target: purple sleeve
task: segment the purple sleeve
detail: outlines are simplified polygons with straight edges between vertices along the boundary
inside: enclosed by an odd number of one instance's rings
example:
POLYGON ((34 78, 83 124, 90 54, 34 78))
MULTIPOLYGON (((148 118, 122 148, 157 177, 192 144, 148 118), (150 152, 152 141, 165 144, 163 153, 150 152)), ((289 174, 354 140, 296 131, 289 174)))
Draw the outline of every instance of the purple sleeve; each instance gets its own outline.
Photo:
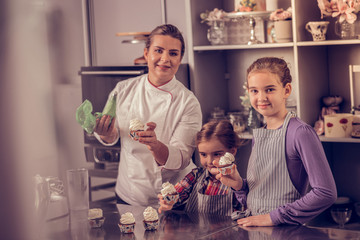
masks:
POLYGON ((249 191, 248 184, 246 179, 243 179, 243 184, 241 189, 237 191, 233 189, 233 191, 237 200, 241 205, 243 209, 246 209, 247 205, 246 204, 247 199, 247 195, 249 191))
POLYGON ((293 120, 289 124, 286 136, 286 154, 288 167, 290 178, 302 197, 295 201, 282 206, 270 212, 270 217, 275 225, 282 224, 302 224, 312 219, 325 210, 335 202, 337 195, 336 187, 334 179, 321 143, 313 128, 297 119, 293 120), (303 175, 301 175, 301 169, 305 169, 303 175), (310 185, 310 191, 307 190, 308 184, 310 185))

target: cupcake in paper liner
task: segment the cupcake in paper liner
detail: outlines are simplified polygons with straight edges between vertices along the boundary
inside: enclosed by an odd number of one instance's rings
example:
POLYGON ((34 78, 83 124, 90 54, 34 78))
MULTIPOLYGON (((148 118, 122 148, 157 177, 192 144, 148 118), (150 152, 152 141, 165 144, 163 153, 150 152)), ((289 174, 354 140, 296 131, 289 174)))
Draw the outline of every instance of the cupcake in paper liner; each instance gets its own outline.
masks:
POLYGON ((162 188, 161 193, 165 202, 168 204, 174 204, 178 201, 179 197, 179 195, 174 186, 174 185, 168 182, 162 184, 162 188))
POLYGON ((135 224, 135 219, 132 213, 128 212, 122 214, 120 219, 120 223, 118 224, 121 233, 132 233, 134 232, 135 224))
POLYGON ((233 166, 235 159, 234 155, 228 152, 227 152, 220 158, 219 163, 218 171, 223 175, 228 175, 232 173, 233 171, 233 166))
POLYGON ((143 213, 144 218, 143 222, 145 230, 149 231, 156 230, 159 226, 159 221, 158 214, 156 210, 150 206, 146 208, 143 213))
POLYGON ((103 226, 105 219, 105 217, 103 217, 103 213, 102 209, 98 208, 88 209, 88 221, 91 228, 99 228, 103 226))
POLYGON ((129 134, 133 140, 138 140, 139 138, 140 137, 136 134, 139 132, 144 131, 144 124, 138 119, 137 118, 130 120, 129 133, 129 134))

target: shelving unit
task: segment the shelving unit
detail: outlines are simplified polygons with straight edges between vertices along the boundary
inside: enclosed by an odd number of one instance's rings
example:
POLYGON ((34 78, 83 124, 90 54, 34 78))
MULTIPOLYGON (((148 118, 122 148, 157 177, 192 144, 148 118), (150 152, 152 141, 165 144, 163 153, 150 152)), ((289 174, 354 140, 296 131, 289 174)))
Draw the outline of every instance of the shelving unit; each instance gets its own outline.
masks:
MULTIPOLYGON (((293 10, 292 24, 293 30, 293 42, 283 43, 269 43, 250 45, 211 45, 206 37, 208 26, 200 21, 200 13, 217 8, 222 9, 228 12, 233 11, 234 0, 186 0, 185 4, 187 31, 187 39, 188 57, 190 72, 191 88, 199 100, 202 107, 204 121, 207 121, 214 107, 219 107, 228 112, 243 110, 239 96, 245 95, 242 87, 246 77, 246 70, 251 63, 261 56, 274 56, 283 58, 288 62, 293 80, 293 92, 290 100, 291 106, 296 106, 297 115, 309 125, 313 126, 321 111, 321 97, 331 95, 340 95, 345 99, 341 107, 341 112, 350 112, 350 92, 348 68, 350 64, 360 64, 360 39, 342 40, 335 35, 334 28, 335 18, 328 17, 323 20, 330 21, 328 28, 326 41, 314 42, 310 33, 306 31, 305 26, 308 21, 321 21, 320 11, 317 5, 317 1, 311 0, 296 1, 292 0, 278 0, 278 7, 285 9, 291 6, 293 10)), ((360 185, 360 157, 359 139, 351 138, 328 138, 321 136, 327 156, 331 165, 338 183, 343 185, 338 189, 339 195, 349 195, 360 202, 360 192, 355 192, 348 186, 360 185), (348 174, 343 174, 344 169, 357 169, 348 174)), ((248 140, 252 135, 245 134, 248 140)), ((360 88, 355 90, 360 93, 360 88)))
MULTIPOLYGON (((222 1, 218 0, 186 0, 189 39, 188 43, 190 72, 192 88, 201 103, 205 121, 214 107, 218 106, 228 111, 242 110, 239 98, 243 93, 242 85, 245 80, 246 69, 256 58, 268 55, 283 57, 289 63, 293 80, 293 89, 292 100, 296 106, 298 116, 310 125, 314 125, 321 110, 320 100, 322 96, 333 95, 340 95, 344 97, 345 101, 342 106, 342 112, 350 112, 350 94, 348 84, 348 64, 360 64, 360 39, 344 40, 338 39, 332 30, 334 26, 334 20, 330 19, 330 23, 326 41, 316 42, 312 41, 311 36, 305 29, 305 24, 309 21, 320 20, 320 11, 317 6, 317 2, 308 0, 304 1, 279 1, 279 7, 286 8, 292 5, 293 11, 293 42, 283 43, 269 43, 249 45, 211 45, 206 38, 207 25, 200 23, 200 13, 217 7, 230 13, 234 1, 226 0, 222 1), (218 97, 211 99, 209 95, 218 97), (338 79, 342 79, 340 84, 338 79)), ((355 139, 347 139, 346 142, 359 142, 355 139)))

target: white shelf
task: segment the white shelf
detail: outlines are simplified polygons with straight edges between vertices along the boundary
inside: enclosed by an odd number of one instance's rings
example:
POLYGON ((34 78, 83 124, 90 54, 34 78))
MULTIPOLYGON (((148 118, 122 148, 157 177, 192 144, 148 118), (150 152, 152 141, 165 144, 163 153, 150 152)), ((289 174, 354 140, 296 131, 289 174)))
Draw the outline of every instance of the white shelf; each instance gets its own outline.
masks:
POLYGON ((319 41, 317 42, 313 41, 309 41, 297 42, 296 45, 299 46, 316 46, 339 45, 347 45, 360 44, 360 39, 353 39, 349 40, 333 40, 319 41))
POLYGON ((249 45, 244 44, 242 45, 212 45, 194 46, 193 49, 195 51, 210 51, 227 50, 246 49, 252 49, 271 48, 278 48, 293 47, 294 45, 293 41, 288 43, 268 43, 249 45))

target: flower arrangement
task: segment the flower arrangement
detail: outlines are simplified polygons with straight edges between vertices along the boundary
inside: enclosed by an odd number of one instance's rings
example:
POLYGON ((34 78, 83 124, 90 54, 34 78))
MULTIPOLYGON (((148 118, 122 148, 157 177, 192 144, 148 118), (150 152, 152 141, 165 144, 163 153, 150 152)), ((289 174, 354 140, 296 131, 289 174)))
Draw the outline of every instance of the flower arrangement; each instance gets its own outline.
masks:
POLYGON ((356 21, 357 17, 357 15, 356 15, 360 10, 360 0, 317 0, 319 9, 320 9, 322 19, 325 16, 339 17, 339 22, 341 23, 345 21, 346 21, 350 24, 352 24, 356 21))
POLYGON ((281 9, 283 8, 278 9, 271 13, 269 19, 272 21, 290 20, 292 19, 292 10, 290 6, 287 10, 281 9))
POLYGON ((241 0, 239 3, 239 4, 235 10, 238 12, 249 12, 254 11, 254 9, 256 5, 256 1, 254 0, 241 0))
POLYGON ((216 8, 215 8, 211 11, 205 10, 207 11, 200 14, 201 22, 202 23, 207 22, 209 25, 211 21, 221 20, 225 20, 225 18, 227 14, 224 10, 216 8))

